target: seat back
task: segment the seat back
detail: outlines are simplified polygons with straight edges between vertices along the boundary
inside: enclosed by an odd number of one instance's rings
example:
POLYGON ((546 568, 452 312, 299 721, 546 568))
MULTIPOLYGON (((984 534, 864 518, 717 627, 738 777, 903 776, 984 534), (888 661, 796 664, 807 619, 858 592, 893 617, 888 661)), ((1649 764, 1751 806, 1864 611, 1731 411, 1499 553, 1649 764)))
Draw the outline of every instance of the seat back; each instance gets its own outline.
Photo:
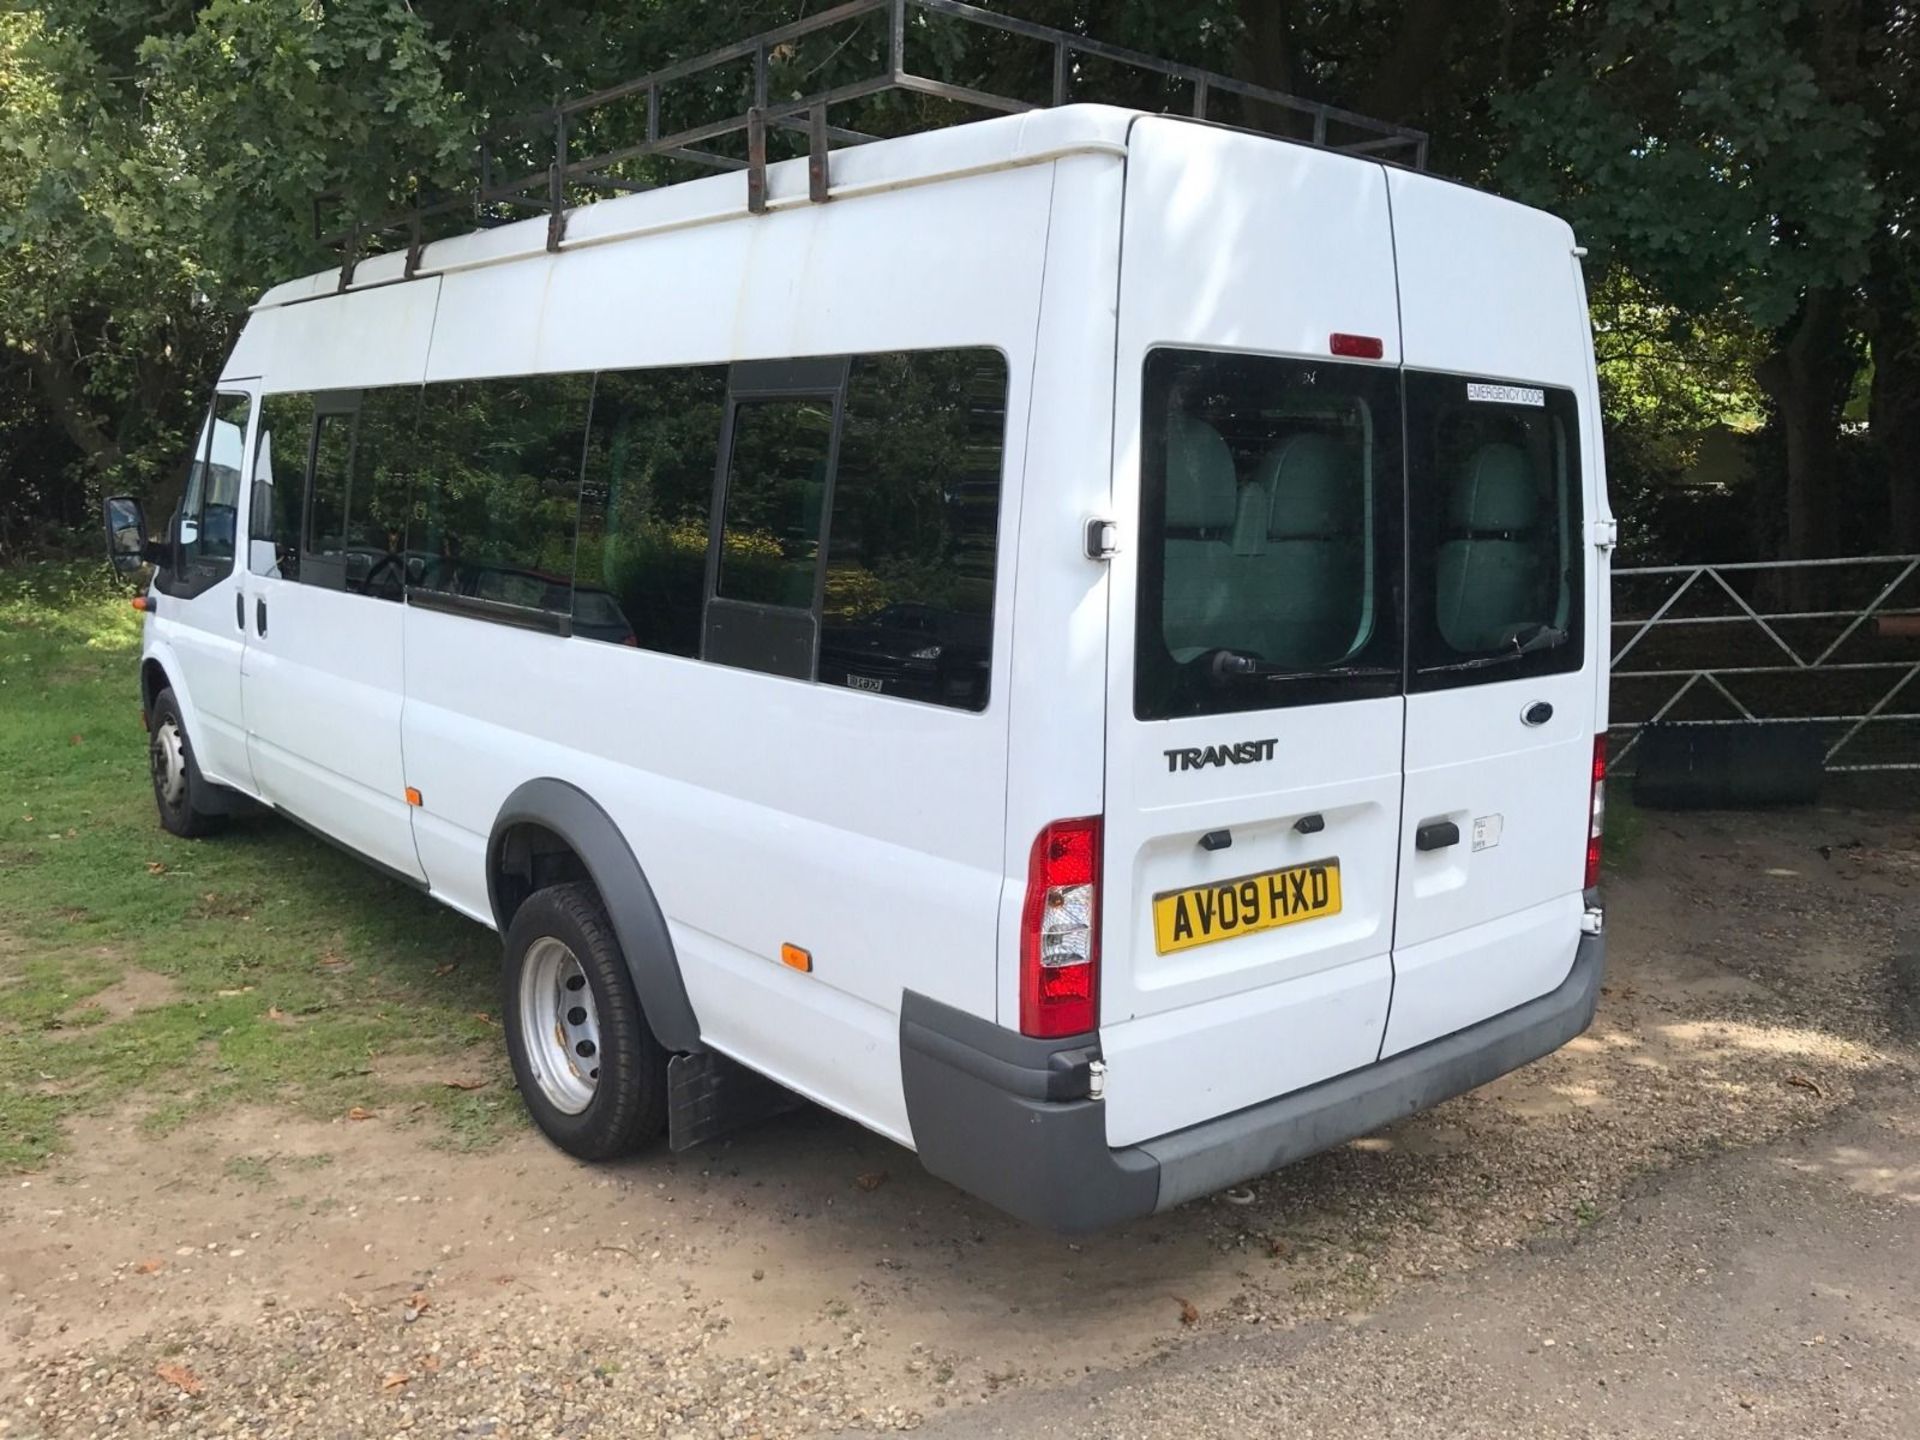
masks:
POLYGON ((1228 607, 1227 583, 1238 494, 1236 470, 1229 447, 1213 425, 1176 413, 1169 417, 1166 439, 1166 503, 1163 618, 1164 643, 1176 659, 1185 661, 1221 643, 1218 626, 1228 607))
POLYGON ((1364 565, 1364 458, 1355 446, 1327 433, 1305 432, 1290 437, 1263 460, 1254 482, 1266 500, 1265 549, 1247 561, 1242 582, 1247 588, 1242 609, 1254 618, 1250 647, 1272 664, 1304 667, 1337 662, 1350 654, 1364 637, 1368 599, 1364 565))
POLYGON ((1540 497, 1527 456, 1516 446, 1502 442, 1479 447, 1458 474, 1448 498, 1441 542, 1436 553, 1436 619, 1441 635, 1454 650, 1470 653, 1493 651, 1511 643, 1517 634, 1549 617, 1542 591, 1543 566, 1535 543, 1540 497))

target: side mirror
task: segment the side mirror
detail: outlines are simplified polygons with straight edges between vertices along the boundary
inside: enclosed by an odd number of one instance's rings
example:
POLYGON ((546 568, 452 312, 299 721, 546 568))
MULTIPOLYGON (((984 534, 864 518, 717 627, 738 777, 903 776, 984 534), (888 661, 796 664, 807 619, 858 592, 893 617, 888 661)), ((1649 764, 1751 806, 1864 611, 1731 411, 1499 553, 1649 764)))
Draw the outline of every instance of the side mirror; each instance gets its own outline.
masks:
POLYGON ((147 561, 149 549, 144 511, 139 500, 125 496, 115 496, 106 498, 103 507, 108 556, 116 572, 124 574, 134 572, 147 561))

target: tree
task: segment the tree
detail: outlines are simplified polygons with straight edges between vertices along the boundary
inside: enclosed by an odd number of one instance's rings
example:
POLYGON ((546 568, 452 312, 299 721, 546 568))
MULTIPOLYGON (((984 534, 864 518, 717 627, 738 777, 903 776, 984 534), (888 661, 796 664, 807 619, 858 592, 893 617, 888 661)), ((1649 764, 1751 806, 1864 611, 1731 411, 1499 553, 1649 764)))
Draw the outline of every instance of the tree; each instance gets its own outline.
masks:
POLYGON ((1856 0, 1726 0, 1709 7, 1668 0, 1599 0, 1578 16, 1567 48, 1543 74, 1496 105, 1506 133, 1495 175, 1510 192, 1567 213, 1602 268, 1619 267, 1683 314, 1709 318, 1732 307, 1772 339, 1755 371, 1784 440, 1788 553, 1797 557, 1831 553, 1840 414, 1862 358, 1857 336, 1857 289, 1866 277, 1883 214, 1883 198, 1871 161, 1876 130, 1863 103, 1869 26, 1856 0))

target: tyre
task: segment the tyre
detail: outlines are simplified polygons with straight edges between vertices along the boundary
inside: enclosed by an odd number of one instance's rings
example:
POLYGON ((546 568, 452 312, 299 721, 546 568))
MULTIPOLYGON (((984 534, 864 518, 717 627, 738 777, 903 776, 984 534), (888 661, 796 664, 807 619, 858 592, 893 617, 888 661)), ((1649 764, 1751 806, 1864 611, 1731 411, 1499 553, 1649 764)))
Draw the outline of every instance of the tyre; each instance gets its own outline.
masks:
POLYGON ((201 775, 193 758, 192 746, 173 693, 170 688, 160 690, 149 716, 149 759, 155 801, 162 827, 174 835, 193 839, 213 833, 225 825, 228 815, 205 808, 211 786, 201 775))
POLYGON ((511 1062, 521 1095, 541 1130, 564 1151, 584 1160, 606 1160, 631 1152, 666 1128, 667 1056, 645 1020, 621 950, 599 898, 588 884, 567 883, 538 890, 520 906, 506 934, 501 1007, 511 1062))

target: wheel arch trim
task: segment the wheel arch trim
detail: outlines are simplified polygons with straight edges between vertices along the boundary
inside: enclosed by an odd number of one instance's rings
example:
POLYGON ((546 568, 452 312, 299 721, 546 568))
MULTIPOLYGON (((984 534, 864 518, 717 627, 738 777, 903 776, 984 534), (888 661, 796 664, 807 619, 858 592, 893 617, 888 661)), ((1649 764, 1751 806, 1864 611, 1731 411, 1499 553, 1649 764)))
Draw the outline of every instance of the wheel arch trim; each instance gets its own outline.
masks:
POLYGON ((504 938, 511 922, 507 899, 501 892, 502 860, 507 838, 518 825, 538 826, 562 840, 580 860, 605 907, 650 1028, 667 1051, 689 1053, 702 1050, 699 1027, 685 987, 668 927, 651 885, 617 824, 588 794, 567 781, 549 777, 525 781, 509 795, 496 818, 487 844, 486 871, 489 904, 496 927, 504 938))

